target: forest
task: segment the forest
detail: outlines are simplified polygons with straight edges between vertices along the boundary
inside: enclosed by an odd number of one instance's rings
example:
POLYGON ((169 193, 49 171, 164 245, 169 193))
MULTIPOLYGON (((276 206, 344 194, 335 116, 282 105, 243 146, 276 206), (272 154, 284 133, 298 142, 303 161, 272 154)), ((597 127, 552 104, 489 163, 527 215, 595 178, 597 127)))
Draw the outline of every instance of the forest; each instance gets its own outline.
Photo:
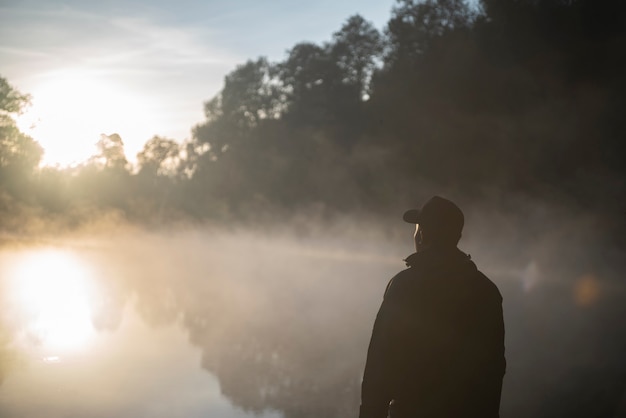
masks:
POLYGON ((350 16, 325 44, 296 43, 281 62, 270 62, 264 56, 242 63, 225 76, 221 92, 204 103, 205 120, 191 128, 191 139, 181 142, 155 134, 137 156, 137 164, 129 164, 121 136, 112 132, 102 134, 97 144, 99 153, 77 167, 38 167, 43 151, 36 141, 18 130, 14 119, 30 100, 28 93, 15 90, 7 79, 0 77, 0 213, 3 232, 23 233, 53 225, 75 228, 102 216, 148 226, 181 221, 248 222, 289 217, 294 213, 311 211, 327 217, 337 213, 357 213, 378 217, 396 214, 415 199, 437 190, 464 199, 485 200, 496 209, 509 207, 521 196, 532 201, 553 202, 593 216, 612 241, 624 246, 626 195, 623 143, 626 133, 626 3, 615 0, 483 0, 476 4, 460 0, 398 0, 382 33, 360 15, 350 16))

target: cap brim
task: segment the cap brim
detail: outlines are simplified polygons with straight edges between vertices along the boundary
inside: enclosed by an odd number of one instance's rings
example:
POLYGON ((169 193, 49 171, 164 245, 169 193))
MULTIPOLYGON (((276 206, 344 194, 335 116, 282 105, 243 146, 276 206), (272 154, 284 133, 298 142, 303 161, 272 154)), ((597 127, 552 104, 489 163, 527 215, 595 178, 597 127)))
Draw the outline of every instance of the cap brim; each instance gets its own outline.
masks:
POLYGON ((411 209, 407 211, 406 211, 403 216, 403 220, 408 223, 415 224, 419 224, 420 222, 419 220, 420 210, 416 209, 411 209))

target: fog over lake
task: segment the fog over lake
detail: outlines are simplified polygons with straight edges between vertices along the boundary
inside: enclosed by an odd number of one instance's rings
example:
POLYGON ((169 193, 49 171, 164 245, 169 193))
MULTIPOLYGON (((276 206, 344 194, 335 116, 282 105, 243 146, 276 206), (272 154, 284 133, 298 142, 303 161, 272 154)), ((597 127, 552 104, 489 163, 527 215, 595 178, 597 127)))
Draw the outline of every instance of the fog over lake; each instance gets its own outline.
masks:
MULTIPOLYGON (((371 330, 387 281, 405 266, 402 260, 412 249, 411 227, 398 220, 386 226, 354 221, 319 226, 305 221, 279 227, 236 228, 184 227, 150 233, 136 229, 63 236, 29 241, 6 237, 0 253, 1 306, 0 361, 0 416, 15 417, 254 417, 357 417, 362 373, 371 330)), ((507 366, 501 411, 503 417, 554 416, 610 416, 611 410, 626 415, 626 377, 625 286, 617 265, 622 256, 606 250, 590 252, 584 242, 594 239, 583 219, 562 220, 547 232, 534 223, 546 213, 528 214, 534 222, 521 229, 488 213, 469 212, 466 233, 459 245, 499 287, 504 298, 507 366)))

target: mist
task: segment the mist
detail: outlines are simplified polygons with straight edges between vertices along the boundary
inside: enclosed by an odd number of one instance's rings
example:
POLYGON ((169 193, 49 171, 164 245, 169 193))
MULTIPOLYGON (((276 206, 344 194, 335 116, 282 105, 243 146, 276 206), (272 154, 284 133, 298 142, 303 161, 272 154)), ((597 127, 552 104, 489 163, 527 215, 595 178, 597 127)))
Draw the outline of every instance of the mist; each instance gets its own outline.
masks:
MULTIPOLYGON (((153 333, 180 333, 178 340, 167 337, 149 352, 169 362, 149 371, 151 398, 142 397, 147 380, 139 380, 130 388, 115 370, 144 373, 132 355, 123 356, 97 379, 86 374, 81 391, 97 393, 103 381, 115 382, 126 396, 111 395, 106 407, 95 401, 81 404, 83 414, 106 417, 130 410, 134 416, 151 416, 155 408, 197 417, 218 410, 200 400, 218 397, 231 409, 222 409, 218 416, 235 417, 245 413, 297 418, 355 416, 358 412, 361 379, 371 328, 388 280, 405 266, 402 259, 412 252, 412 228, 399 218, 376 222, 369 219, 348 216, 327 220, 306 216, 289 222, 244 227, 220 227, 213 225, 190 225, 150 230, 111 226, 107 233, 74 233, 32 242, 4 242, 1 265, 8 266, 18 253, 54 248, 70 252, 88 266, 97 285, 91 296, 91 322, 98 335, 123 335, 130 346, 143 347, 146 343, 122 330, 135 316, 145 331, 143 338, 148 341, 153 333), (189 379, 206 379, 192 387, 206 389, 204 398, 184 399, 189 379), (185 347, 185 356, 168 356, 169 345, 185 347), (192 368, 201 371, 205 378, 193 377, 192 368), (182 379, 176 386, 168 385, 168 380, 182 379)), ((463 206, 467 218, 465 233, 459 245, 499 287, 504 299, 507 365, 501 411, 503 416, 624 416, 624 386, 626 334, 620 325, 625 313, 626 288, 621 277, 623 261, 607 247, 602 247, 589 219, 551 207, 525 206, 523 216, 489 212, 480 202, 463 206)), ((33 367, 33 359, 23 359, 16 368, 4 355, 1 414, 11 416, 24 411, 23 395, 11 389, 11 383, 33 367)), ((40 410, 29 409, 29 416, 66 416, 77 413, 73 401, 45 403, 45 397, 39 397, 40 410)), ((4 351, 16 349, 21 324, 4 309, 4 351)), ((8 273, 4 267, 2 277, 5 284, 8 273)), ((106 362, 107 353, 97 361, 106 362)))

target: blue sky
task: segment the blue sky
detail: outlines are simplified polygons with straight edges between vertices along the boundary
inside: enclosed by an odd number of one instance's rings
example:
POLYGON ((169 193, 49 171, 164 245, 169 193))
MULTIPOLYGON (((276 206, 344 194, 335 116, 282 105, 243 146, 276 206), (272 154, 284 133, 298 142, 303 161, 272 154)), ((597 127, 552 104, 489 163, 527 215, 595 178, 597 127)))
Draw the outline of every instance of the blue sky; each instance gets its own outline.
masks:
POLYGON ((223 77, 238 64, 259 56, 266 56, 273 61, 283 59, 286 51, 299 41, 327 41, 349 16, 358 13, 382 30, 389 17, 394 0, 324 0, 309 2, 280 0, 268 2, 246 0, 230 1, 166 1, 114 0, 110 1, 0 0, 0 74, 21 91, 33 95, 33 106, 20 120, 20 126, 41 143, 47 151, 47 164, 77 162, 91 154, 100 133, 119 133, 125 141, 127 154, 131 160, 148 138, 157 134, 180 140, 189 138, 191 126, 203 120, 202 103, 215 95, 222 86, 223 77))

